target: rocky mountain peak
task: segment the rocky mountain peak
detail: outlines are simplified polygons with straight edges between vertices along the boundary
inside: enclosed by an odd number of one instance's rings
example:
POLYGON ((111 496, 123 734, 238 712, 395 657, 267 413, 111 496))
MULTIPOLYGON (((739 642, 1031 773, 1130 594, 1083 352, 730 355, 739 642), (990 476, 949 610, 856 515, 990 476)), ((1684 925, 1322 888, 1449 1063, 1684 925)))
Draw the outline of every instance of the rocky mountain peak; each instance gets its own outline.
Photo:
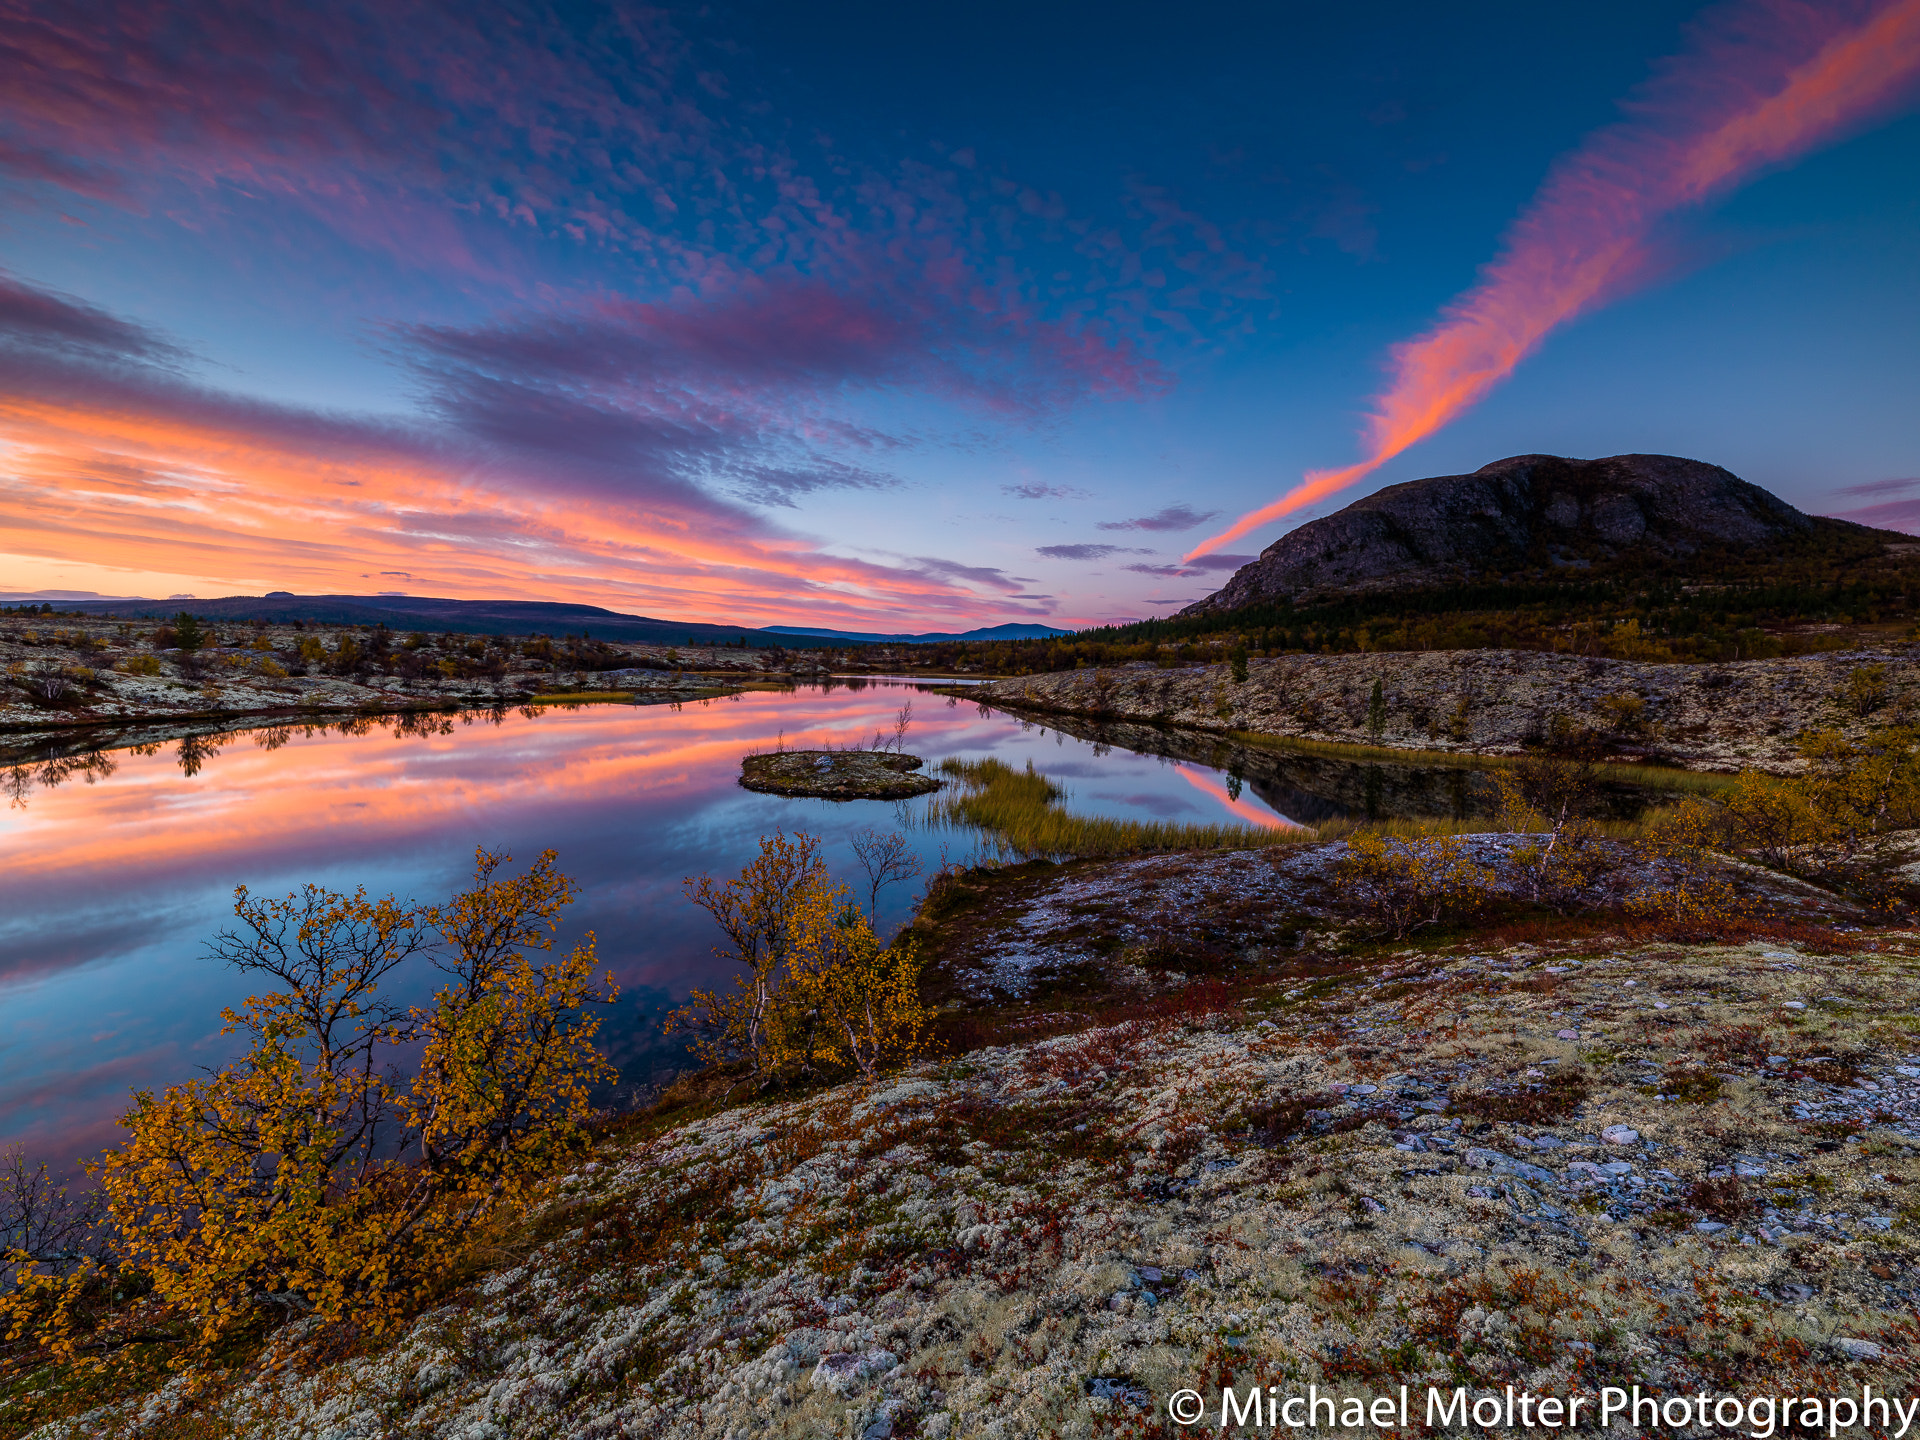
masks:
POLYGON ((1703 549, 1762 546, 1803 533, 1816 522, 1776 496, 1718 466, 1675 456, 1632 454, 1587 460, 1531 453, 1495 461, 1470 474, 1432 477, 1390 486, 1284 535, 1234 575, 1221 591, 1179 612, 1184 615, 1224 612, 1258 602, 1301 601, 1559 568, 1580 569, 1629 558, 1686 557, 1703 549))

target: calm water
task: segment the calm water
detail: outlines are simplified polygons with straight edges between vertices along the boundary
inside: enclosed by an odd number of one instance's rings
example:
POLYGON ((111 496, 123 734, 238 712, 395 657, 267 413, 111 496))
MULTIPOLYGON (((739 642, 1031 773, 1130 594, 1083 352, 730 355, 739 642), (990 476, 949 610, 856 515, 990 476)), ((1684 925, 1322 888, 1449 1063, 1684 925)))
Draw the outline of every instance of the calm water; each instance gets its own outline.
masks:
MULTIPOLYGON (((731 876, 757 852, 757 837, 778 827, 821 834, 836 876, 858 877, 847 838, 863 825, 902 829, 927 865, 972 858, 968 836, 907 826, 925 801, 838 803, 757 795, 736 785, 741 754, 777 742, 804 749, 865 743, 910 699, 916 710, 906 746, 933 765, 950 755, 1028 761, 1066 785, 1072 807, 1086 813, 1199 822, 1286 823, 1235 762, 1136 753, 1101 737, 1078 738, 889 681, 860 687, 754 693, 678 707, 601 706, 460 720, 411 734, 376 725, 359 734, 256 731, 140 752, 123 750, 53 786, 19 783, 0 819, 0 1147, 18 1139, 35 1155, 63 1165, 110 1142, 130 1087, 168 1084, 229 1058, 217 1011, 247 993, 241 977, 203 958, 202 943, 230 920, 234 886, 280 895, 305 882, 427 900, 447 896, 469 874, 475 846, 503 847, 523 862, 549 846, 582 888, 560 943, 591 929, 624 991, 604 1032, 628 1082, 680 1063, 658 1036, 658 1015, 690 988, 719 978, 711 921, 681 897, 682 877, 710 871, 731 876)), ((912 882, 882 894, 882 926, 904 921, 918 890, 912 882)))

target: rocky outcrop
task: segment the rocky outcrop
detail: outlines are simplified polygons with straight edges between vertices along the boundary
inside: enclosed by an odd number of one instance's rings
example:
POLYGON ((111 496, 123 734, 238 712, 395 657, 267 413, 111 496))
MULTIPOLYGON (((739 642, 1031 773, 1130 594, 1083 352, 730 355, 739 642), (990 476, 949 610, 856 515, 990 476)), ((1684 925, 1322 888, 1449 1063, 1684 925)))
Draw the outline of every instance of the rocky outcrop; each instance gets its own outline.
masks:
MULTIPOLYGON (((1470 1355, 1474 1389, 1561 1393, 1629 1376, 1667 1396, 1808 1394, 1815 1365, 1828 1394, 1909 1393, 1914 1290, 1903 1198, 1920 1179, 1920 1059, 1902 1026, 1916 995, 1904 956, 1753 946, 1625 948, 1608 936, 1582 948, 1487 947, 1289 968, 1255 991, 1155 990, 1160 1005, 1103 1027, 1081 1013, 1029 1015, 1064 1035, 1004 1040, 870 1084, 732 1104, 607 1142, 554 1189, 540 1223, 483 1251, 487 1266, 456 1294, 386 1339, 298 1321, 209 1370, 37 1430, 36 1440, 213 1433, 248 1440, 395 1435, 417 1440, 799 1439, 817 1436, 949 1440, 1160 1433, 1170 1400, 1204 1384, 1203 1434, 1223 1433, 1220 1391, 1363 1396, 1453 1394, 1470 1355)), ((1183 883, 1126 862, 1103 868, 1122 896, 1183 883)), ((68 1392, 44 1383, 11 1402, 13 1434, 68 1392)))
POLYGON ((1588 567, 1627 557, 1682 557, 1724 547, 1761 547, 1804 534, 1816 526, 1846 526, 1847 522, 1813 518, 1718 466, 1667 455, 1624 455, 1592 460, 1526 454, 1494 462, 1471 474, 1425 478, 1386 488, 1281 537, 1214 595, 1182 610, 1183 615, 1220 613, 1258 602, 1299 601, 1530 571, 1588 567))
POLYGON ((1622 758, 1659 761, 1730 773, 1749 766, 1785 774, 1799 769, 1798 737, 1809 728, 1833 727, 1854 735, 1920 707, 1920 659, 1912 646, 1711 665, 1630 662, 1543 652, 1492 650, 1288 656, 1250 661, 1247 681, 1236 683, 1226 664, 1162 670, 1147 666, 1005 678, 970 688, 970 696, 1018 709, 1345 744, 1511 756, 1553 737, 1556 725, 1597 734, 1622 758), (1371 689, 1380 682, 1381 705, 1375 714, 1371 689))

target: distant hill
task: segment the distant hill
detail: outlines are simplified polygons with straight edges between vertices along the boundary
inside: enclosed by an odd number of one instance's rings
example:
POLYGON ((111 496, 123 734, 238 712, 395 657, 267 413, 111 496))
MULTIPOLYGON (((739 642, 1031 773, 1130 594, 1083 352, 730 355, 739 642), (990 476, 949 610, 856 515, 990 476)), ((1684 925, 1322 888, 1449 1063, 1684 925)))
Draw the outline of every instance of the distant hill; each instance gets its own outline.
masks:
POLYGON ((1471 474, 1431 477, 1388 487, 1283 536, 1235 574, 1220 591, 1178 612, 1184 618, 1220 614, 1256 605, 1316 603, 1368 594, 1501 580, 1575 580, 1650 568, 1669 571, 1693 561, 1712 580, 1721 560, 1737 561, 1742 567, 1864 541, 1913 542, 1909 537, 1801 512, 1769 492, 1711 464, 1673 456, 1629 454, 1592 460, 1528 454, 1497 461, 1471 474))
POLYGON ((578 604, 501 600, 464 600, 388 595, 301 595, 275 591, 263 596, 233 596, 211 599, 116 597, 77 598, 74 591, 0 595, 0 605, 44 601, 64 611, 158 618, 186 610, 203 619, 322 624, 385 624, 394 629, 448 630, 478 634, 586 633, 603 640, 650 644, 709 644, 744 639, 755 645, 813 648, 851 643, 913 644, 948 641, 1038 638, 1069 633, 1044 626, 1010 624, 963 633, 883 634, 797 627, 750 627, 662 620, 578 604))
POLYGON ((867 643, 910 644, 925 644, 960 641, 979 641, 1045 639, 1068 634, 1072 632, 1042 625, 1010 623, 959 632, 887 633, 856 632, 800 627, 774 626, 766 628, 766 633, 867 643))

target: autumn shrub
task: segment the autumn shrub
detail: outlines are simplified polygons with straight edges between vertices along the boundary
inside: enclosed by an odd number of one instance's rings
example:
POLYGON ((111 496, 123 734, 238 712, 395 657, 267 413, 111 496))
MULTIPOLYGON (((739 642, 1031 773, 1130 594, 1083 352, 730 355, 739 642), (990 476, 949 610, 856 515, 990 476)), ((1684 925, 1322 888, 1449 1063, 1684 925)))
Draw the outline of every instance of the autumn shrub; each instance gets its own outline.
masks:
POLYGON ((812 835, 776 833, 760 841, 760 853, 733 881, 694 876, 685 882, 687 896, 712 916, 728 942, 715 955, 738 966, 733 987, 693 991, 688 1004, 668 1018, 667 1031, 688 1033, 693 1052, 711 1066, 741 1063, 764 1085, 786 1076, 843 1068, 871 1077, 885 1062, 907 1059, 919 1051, 932 1013, 919 999, 920 954, 916 937, 904 934, 890 946, 881 944, 868 915, 848 902, 847 886, 833 884, 820 855, 820 840, 812 835))
MULTIPOLYGON (((596 977, 593 937, 558 959, 541 958, 574 888, 545 851, 523 876, 496 878, 507 856, 479 851, 473 885, 442 905, 418 905, 310 887, 276 900, 237 891, 238 927, 217 937, 211 953, 275 987, 223 1012, 226 1034, 245 1037, 245 1054, 207 1077, 135 1095, 123 1143, 90 1168, 105 1197, 122 1267, 145 1276, 157 1301, 187 1326, 181 1361, 197 1358, 269 1307, 384 1331, 453 1272, 475 1231, 492 1215, 514 1205, 585 1146, 589 1087, 612 1072, 593 1044, 598 1022, 588 1007, 613 997, 611 976, 596 977), (446 977, 429 1003, 403 1006, 381 992, 391 976, 424 959, 446 977), (410 1082, 394 1062, 418 1056, 410 1082)), ((44 1279, 0 1303, 0 1316, 68 1360, 87 1346, 77 1303, 90 1277, 86 1273, 44 1279)))
POLYGON ((1593 902, 1595 887, 1622 863, 1621 853, 1600 843, 1602 832, 1590 816, 1598 791, 1596 772, 1590 758, 1561 755, 1531 756, 1493 774, 1500 798, 1499 825, 1524 838, 1508 852, 1517 891, 1522 897, 1564 914, 1583 909, 1593 902))
POLYGON ((1475 1116, 1487 1120, 1514 1123, 1549 1124, 1560 1122, 1577 1111, 1591 1093, 1587 1074, 1577 1066, 1558 1066, 1536 1082, 1511 1084, 1474 1091, 1456 1090, 1450 1100, 1450 1113, 1475 1116))
POLYGON ((1834 698, 1849 711, 1863 718, 1883 707, 1889 698, 1890 684, 1886 667, 1882 662, 1858 667, 1850 673, 1834 698))
POLYGON ((1416 930, 1443 923, 1463 923, 1479 916, 1491 902, 1496 877, 1492 870, 1473 864, 1459 837, 1445 837, 1417 840, 1399 840, 1361 831, 1347 839, 1348 853, 1335 865, 1335 877, 1359 912, 1382 934, 1399 940, 1416 930))
POLYGON ((1728 1223, 1736 1222, 1755 1213, 1761 1208, 1743 1189, 1736 1178, 1730 1176, 1704 1179, 1695 1182, 1689 1189, 1687 1196, 1688 1203, 1696 1210, 1728 1223))

